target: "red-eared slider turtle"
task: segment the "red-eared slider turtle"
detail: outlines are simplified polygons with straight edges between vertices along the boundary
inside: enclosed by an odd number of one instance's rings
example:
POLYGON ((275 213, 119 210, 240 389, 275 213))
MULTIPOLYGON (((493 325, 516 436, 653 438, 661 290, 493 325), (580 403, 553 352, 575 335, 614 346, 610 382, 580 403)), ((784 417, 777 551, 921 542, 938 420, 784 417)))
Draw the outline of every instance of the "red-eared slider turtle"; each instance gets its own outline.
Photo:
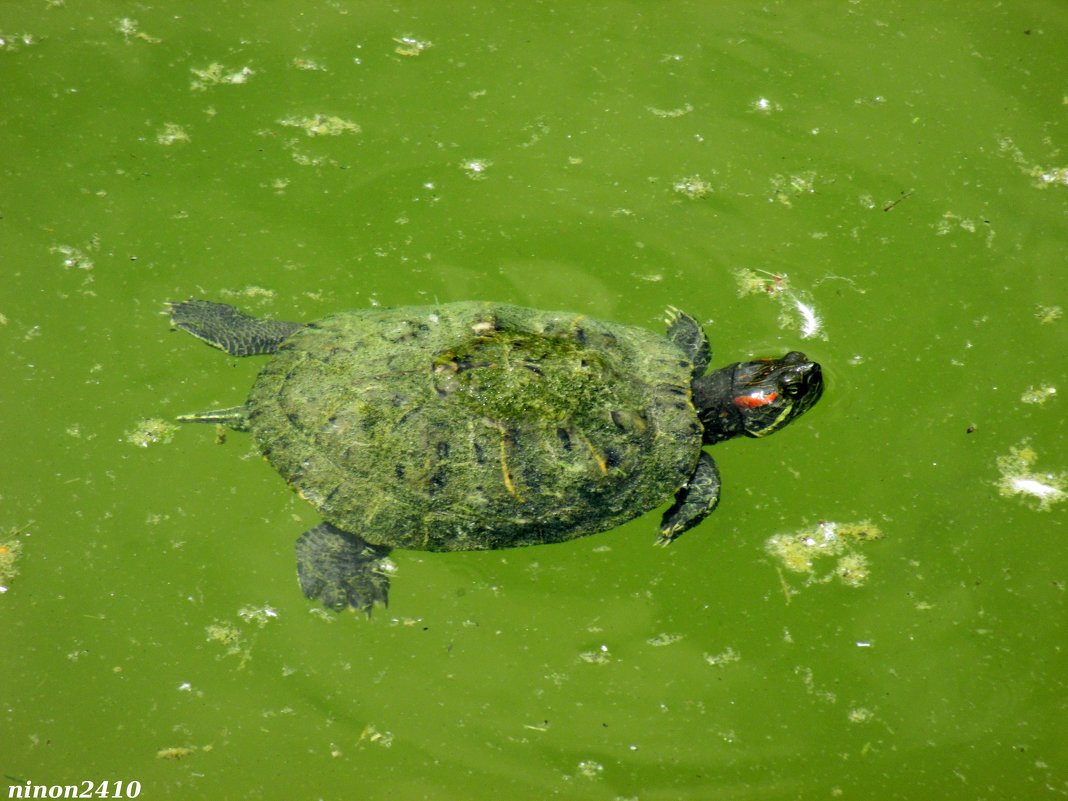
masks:
POLYGON ((256 319, 226 304, 191 299, 170 306, 172 324, 235 356, 271 354, 243 406, 182 417, 187 422, 215 422, 250 431, 273 466, 325 519, 297 540, 298 574, 303 593, 335 610, 349 606, 369 611, 376 602, 386 603, 389 580, 383 561, 392 548, 438 551, 493 549, 558 542, 611 529, 675 497, 661 521, 659 541, 667 543, 702 520, 719 502, 720 479, 715 463, 702 447, 738 436, 762 437, 780 429, 817 403, 823 386, 820 366, 801 353, 732 364, 707 374, 711 349, 695 319, 669 308, 666 338, 641 328, 572 315, 482 301, 342 312, 309 324, 256 319))

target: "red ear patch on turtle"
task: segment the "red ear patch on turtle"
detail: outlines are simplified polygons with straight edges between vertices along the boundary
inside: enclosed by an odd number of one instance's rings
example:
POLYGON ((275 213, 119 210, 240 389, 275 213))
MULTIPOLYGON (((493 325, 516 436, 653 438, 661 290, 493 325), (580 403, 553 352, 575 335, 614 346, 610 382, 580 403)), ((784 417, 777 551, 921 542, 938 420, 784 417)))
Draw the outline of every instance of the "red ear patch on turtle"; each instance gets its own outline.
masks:
POLYGON ((778 395, 775 391, 768 392, 759 391, 752 394, 735 397, 733 400, 734 404, 740 408, 748 409, 757 408, 767 405, 775 401, 778 395))

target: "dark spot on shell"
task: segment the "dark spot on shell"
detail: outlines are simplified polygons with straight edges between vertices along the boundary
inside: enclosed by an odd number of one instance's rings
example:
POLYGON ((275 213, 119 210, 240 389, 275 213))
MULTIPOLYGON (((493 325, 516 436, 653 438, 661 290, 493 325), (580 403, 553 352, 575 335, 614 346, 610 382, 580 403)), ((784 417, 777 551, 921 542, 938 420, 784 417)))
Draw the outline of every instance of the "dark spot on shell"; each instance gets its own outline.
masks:
POLYGON ((398 325, 398 330, 386 333, 384 332, 382 336, 383 340, 393 343, 399 343, 419 337, 425 332, 427 327, 423 324, 418 324, 411 320, 403 320, 398 325))
POLYGON ((588 340, 587 335, 585 329, 580 326, 575 326, 573 329, 574 336, 577 341, 581 344, 585 345, 588 340))
POLYGON ((473 442, 473 450, 475 462, 480 465, 484 464, 486 460, 484 450, 478 442, 473 442))
POLYGON ((556 430, 556 434, 564 450, 570 452, 572 449, 572 443, 570 434, 567 430, 558 427, 556 430))
POLYGON ((395 467, 394 471, 397 478, 403 480, 405 476, 405 468, 403 464, 397 463, 395 467))
POLYGON ((606 467, 611 468, 618 467, 622 461, 620 454, 616 449, 610 447, 605 449, 604 459, 606 467))
POLYGON ((409 418, 416 414, 419 410, 417 407, 408 411, 404 414, 396 421, 395 426, 399 426, 405 424, 409 418))
POLYGON ((444 469, 438 469, 430 478, 428 484, 428 489, 431 494, 437 494, 446 485, 446 477, 444 469))
POLYGON ((436 451, 439 458, 443 460, 448 458, 450 449, 448 442, 441 441, 436 444, 436 451))

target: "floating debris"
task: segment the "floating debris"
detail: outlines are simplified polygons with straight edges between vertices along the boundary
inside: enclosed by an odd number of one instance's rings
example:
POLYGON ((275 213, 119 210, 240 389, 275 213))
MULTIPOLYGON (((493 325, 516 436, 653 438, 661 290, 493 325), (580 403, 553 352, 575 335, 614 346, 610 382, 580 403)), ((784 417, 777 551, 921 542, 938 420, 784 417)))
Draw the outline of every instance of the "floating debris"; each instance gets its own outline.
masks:
MULTIPOLYGON (((765 550, 778 561, 780 565, 789 572, 808 575, 808 584, 825 583, 837 579, 847 586, 858 587, 866 583, 870 575, 867 557, 855 550, 862 543, 883 538, 882 531, 868 520, 853 523, 838 523, 831 521, 822 521, 815 526, 790 533, 774 535, 765 542, 765 550), (818 562, 833 558, 837 560, 831 569, 821 574, 817 570, 818 562)), ((793 591, 780 573, 784 591, 788 599, 793 591)))
POLYGON ((647 644, 656 647, 661 647, 670 645, 683 639, 685 635, 679 634, 662 633, 647 640, 647 644))
POLYGON ((373 724, 367 724, 362 731, 357 744, 366 742, 375 744, 385 748, 391 747, 393 743, 393 734, 390 732, 380 732, 373 724))
POLYGON ((12 52, 16 52, 23 47, 27 47, 37 44, 33 34, 28 33, 14 34, 6 34, 0 33, 0 51, 12 52))
POLYGON ((650 106, 646 109, 653 115, 660 118, 676 118, 684 116, 694 111, 694 107, 689 103, 685 103, 682 107, 668 110, 658 108, 650 106))
POLYGON ((195 91, 203 91, 212 86, 223 85, 237 85, 246 83, 255 72, 249 67, 243 67, 237 70, 230 71, 223 65, 219 63, 213 63, 203 69, 190 68, 196 79, 191 83, 190 88, 195 91))
POLYGON ((578 763, 578 774, 589 779, 595 779, 600 777, 604 770, 604 766, 596 761, 590 760, 585 760, 578 763))
POLYGON ((677 179, 672 186, 673 191, 690 199, 695 200, 704 198, 713 193, 713 187, 708 181, 695 174, 677 179))
POLYGON ((240 646, 242 638, 241 632, 232 624, 218 621, 205 628, 208 641, 218 643, 227 647, 227 654, 235 654, 240 652, 240 646))
POLYGON ((193 754, 200 750, 197 746, 172 746, 158 750, 156 756, 158 759, 171 760, 177 760, 193 754))
POLYGON ((832 573, 844 584, 848 586, 859 587, 866 583, 870 575, 867 557, 862 554, 852 553, 841 556, 832 573))
POLYGON ((167 123, 157 132, 156 139, 157 143, 161 145, 168 146, 181 142, 189 142, 190 138, 186 130, 180 125, 173 123, 167 123))
POLYGON ((1043 166, 1035 164, 1025 157, 1021 149, 1009 138, 1004 138, 999 141, 999 151, 1012 159, 1023 174, 1031 177, 1035 188, 1044 189, 1057 186, 1068 187, 1068 166, 1043 166))
POLYGON ((146 448, 150 445, 159 444, 167 444, 172 440, 178 426, 158 418, 141 419, 136 428, 126 434, 124 438, 125 442, 136 446, 146 448))
POLYGON ((1038 305, 1035 310, 1035 317, 1042 325, 1049 325, 1059 320, 1063 315, 1063 309, 1059 306, 1054 305, 1050 306, 1038 305))
POLYGON ((913 189, 901 191, 898 197, 891 201, 885 203, 882 208, 885 213, 890 211, 902 202, 910 197, 915 193, 913 189))
POLYGON ((741 661, 741 654, 732 647, 728 647, 719 654, 704 654, 704 658, 707 663, 714 667, 720 667, 741 661))
POLYGON ((968 233, 977 233, 980 229, 980 223, 986 231, 985 243, 988 247, 992 247, 995 232, 988 219, 984 218, 975 219, 970 217, 959 215, 951 211, 945 211, 938 222, 934 224, 936 236, 946 236, 957 231, 964 231, 968 233))
POLYGON ((477 159, 468 159, 460 163, 460 167, 468 177, 474 180, 484 180, 486 171, 492 166, 493 162, 486 159, 477 159))
POLYGON ((778 320, 780 327, 797 330, 802 339, 820 338, 826 339, 822 321, 807 293, 791 288, 787 274, 773 274, 762 270, 756 271, 747 268, 743 268, 735 272, 735 278, 739 288, 739 297, 755 294, 764 294, 779 303, 781 309, 778 320))
POLYGON ((406 35, 392 40, 397 44, 393 51, 398 55, 408 57, 417 57, 433 46, 432 42, 428 40, 421 40, 413 36, 406 35))
POLYGON ((98 250, 100 245, 99 238, 95 236, 81 248, 75 246, 63 244, 57 244, 50 247, 50 253, 58 253, 63 257, 62 266, 67 269, 75 268, 87 271, 93 270, 96 265, 89 254, 98 250))
POLYGON ((1039 511, 1049 511, 1053 504, 1062 502, 1068 495, 1068 472, 1051 473, 1053 472, 1040 473, 1030 470, 1038 459, 1038 454, 1030 445, 1028 441, 1024 440, 1016 446, 1012 447, 1007 455, 997 457, 996 464, 1001 476, 997 484, 1000 494, 1005 497, 1021 496, 1039 511))
POLYGON ((815 192, 814 187, 817 175, 815 171, 807 171, 802 173, 786 176, 779 174, 774 175, 771 180, 772 199, 788 207, 792 207, 792 200, 806 194, 811 194, 815 192))
POLYGON ((288 117, 277 121, 281 126, 301 128, 309 137, 322 136, 338 136, 345 133, 361 133, 361 127, 357 124, 340 118, 336 116, 329 116, 322 114, 317 114, 309 117, 288 117))
POLYGON ((124 17, 113 22, 113 28, 124 36, 127 44, 131 43, 131 39, 137 39, 152 44, 161 43, 161 39, 151 36, 141 31, 138 21, 127 17, 124 17))
POLYGON ((17 562, 21 554, 22 542, 15 537, 21 532, 17 530, 8 533, 8 538, 0 541, 0 594, 7 593, 10 589, 11 580, 18 574, 17 562))
POLYGON ((852 723, 866 723, 871 721, 874 717, 874 712, 864 707, 859 707, 849 711, 848 716, 848 720, 852 723))
POLYGON ((1021 395, 1021 402, 1028 404, 1042 405, 1055 396, 1057 392, 1055 387, 1048 385, 1044 385, 1037 388, 1031 387, 1021 395))
POLYGON ((754 112, 767 114, 782 111, 782 106, 778 103, 772 101, 765 97, 760 97, 753 101, 748 105, 749 111, 754 112))
POLYGON ((607 645, 602 645, 595 651, 587 651, 579 654, 579 659, 584 662, 592 664, 606 664, 610 662, 611 658, 607 645))
POLYGON ((788 289, 787 276, 783 275, 770 273, 762 270, 756 271, 746 268, 742 268, 735 272, 735 278, 739 288, 739 296, 744 297, 751 294, 763 293, 774 296, 788 289))
POLYGON ((278 618, 278 612, 273 608, 267 605, 260 607, 255 607, 249 606, 243 607, 238 611, 238 615, 245 623, 255 623, 259 628, 263 628, 272 620, 278 618))
POLYGON ((277 291, 254 285, 248 285, 239 289, 224 289, 220 290, 221 294, 229 298, 252 299, 257 299, 265 303, 273 302, 277 295, 277 291))
POLYGON ((299 57, 293 59, 291 63, 294 68, 305 71, 327 71, 326 67, 313 60, 299 57))

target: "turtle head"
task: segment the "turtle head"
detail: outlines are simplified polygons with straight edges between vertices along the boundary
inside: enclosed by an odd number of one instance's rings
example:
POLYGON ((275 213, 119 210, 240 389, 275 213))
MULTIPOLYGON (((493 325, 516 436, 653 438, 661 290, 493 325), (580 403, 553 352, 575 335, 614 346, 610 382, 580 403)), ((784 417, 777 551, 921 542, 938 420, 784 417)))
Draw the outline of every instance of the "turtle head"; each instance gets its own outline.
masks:
POLYGON ((704 428, 704 443, 709 444, 738 436, 763 437, 784 427, 813 406, 822 395, 823 383, 821 366, 800 352, 793 351, 778 359, 763 359, 733 364, 695 380, 693 384, 693 399, 704 428))

